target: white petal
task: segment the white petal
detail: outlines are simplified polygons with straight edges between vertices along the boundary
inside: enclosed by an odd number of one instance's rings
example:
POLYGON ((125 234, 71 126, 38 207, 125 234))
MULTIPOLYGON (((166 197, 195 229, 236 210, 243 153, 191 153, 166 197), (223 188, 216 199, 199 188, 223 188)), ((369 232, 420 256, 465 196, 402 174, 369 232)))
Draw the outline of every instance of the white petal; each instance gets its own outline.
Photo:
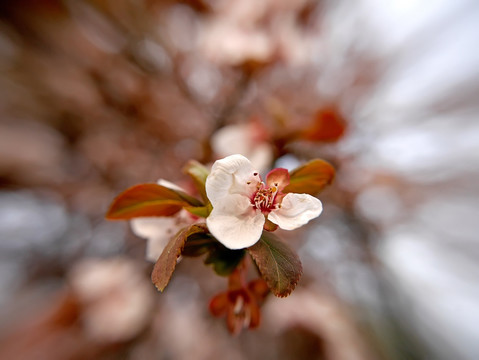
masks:
POLYGON ((171 239, 171 237, 150 237, 147 241, 145 258, 149 261, 155 263, 157 263, 156 262, 171 239))
POLYGON ((305 224, 310 220, 320 215, 322 211, 322 203, 316 198, 307 194, 301 194, 289 193, 282 199, 281 208, 274 210, 269 214, 268 219, 283 229, 288 230, 293 230, 305 224))
POLYGON ((166 236, 170 233, 175 226, 176 221, 176 217, 141 217, 135 218, 130 220, 131 227, 134 234, 140 237, 145 238, 157 237, 166 236))
POLYGON ((214 133, 214 134, 211 138, 211 145, 215 153, 223 157, 235 154, 247 154, 250 148, 251 142, 251 130, 249 124, 235 124, 223 127, 214 133))
POLYGON ((256 137, 260 136, 258 126, 255 124, 250 123, 246 124, 239 124, 229 125, 222 128, 215 132, 211 139, 211 145, 215 153, 221 156, 226 156, 234 154, 244 154, 251 162, 254 168, 258 169, 261 172, 267 172, 271 165, 274 156, 272 146, 263 141, 255 139, 256 137))
POLYGON ((141 218, 135 218, 130 221, 131 227, 135 235, 147 239, 146 254, 146 259, 149 261, 155 262, 161 254, 173 235, 179 230, 176 217, 145 217, 141 218))
POLYGON ((267 143, 262 143, 253 147, 246 153, 254 167, 258 169, 262 172, 267 172, 271 167, 274 157, 273 148, 267 143))
POLYGON ((147 239, 146 254, 146 259, 150 261, 155 262, 161 254, 168 243, 175 234, 181 229, 188 225, 193 223, 194 221, 190 214, 186 210, 182 210, 174 216, 168 217, 146 217, 134 218, 130 222, 131 227, 134 234, 140 237, 147 239))
POLYGON ((214 209, 206 220, 208 228, 215 238, 225 246, 230 249, 242 249, 253 245, 258 241, 262 233, 265 220, 264 215, 260 212, 252 209, 245 214, 237 216, 237 215, 227 214, 221 211, 214 209))
POLYGON ((229 156, 214 163, 210 174, 206 180, 206 193, 214 208, 224 202, 224 198, 234 194, 240 194, 250 199, 256 188, 256 184, 260 181, 259 175, 254 175, 257 171, 253 167, 250 161, 243 156, 238 154, 229 156))

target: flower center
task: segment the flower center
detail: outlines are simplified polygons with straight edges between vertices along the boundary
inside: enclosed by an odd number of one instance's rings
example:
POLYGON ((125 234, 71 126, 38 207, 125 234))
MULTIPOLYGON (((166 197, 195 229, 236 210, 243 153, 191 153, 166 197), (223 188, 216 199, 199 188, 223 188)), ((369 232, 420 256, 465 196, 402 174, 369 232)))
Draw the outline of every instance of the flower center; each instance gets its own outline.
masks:
POLYGON ((278 184, 276 183, 272 186, 268 187, 267 188, 263 182, 259 182, 257 186, 257 190, 254 194, 251 200, 252 206, 253 204, 254 209, 258 209, 264 213, 268 213, 275 209, 276 209, 276 196, 278 192, 278 184))

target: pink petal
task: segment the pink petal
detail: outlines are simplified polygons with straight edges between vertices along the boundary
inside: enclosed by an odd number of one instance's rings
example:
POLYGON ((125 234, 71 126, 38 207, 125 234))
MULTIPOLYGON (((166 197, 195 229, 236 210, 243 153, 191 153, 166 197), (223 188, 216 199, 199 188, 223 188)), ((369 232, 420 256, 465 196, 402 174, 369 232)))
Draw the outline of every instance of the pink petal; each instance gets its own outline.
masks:
POLYGON ((281 191, 290 183, 290 179, 288 170, 283 168, 277 168, 272 170, 267 174, 266 179, 266 183, 268 187, 274 186, 278 187, 278 191, 281 191))
POLYGON ((227 294, 227 292, 223 292, 223 293, 218 294, 212 298, 209 305, 209 309, 213 316, 219 317, 225 315, 226 313, 229 302, 227 294))

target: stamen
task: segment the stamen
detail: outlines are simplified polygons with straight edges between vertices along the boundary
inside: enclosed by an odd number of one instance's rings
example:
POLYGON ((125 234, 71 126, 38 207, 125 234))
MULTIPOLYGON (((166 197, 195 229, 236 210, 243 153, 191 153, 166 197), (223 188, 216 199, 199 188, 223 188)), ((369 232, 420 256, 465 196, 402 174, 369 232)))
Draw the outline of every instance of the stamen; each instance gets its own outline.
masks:
POLYGON ((279 189, 277 186, 265 187, 264 181, 257 184, 257 190, 252 199, 251 202, 254 208, 263 211, 261 212, 269 213, 271 210, 276 209, 275 200, 279 189))

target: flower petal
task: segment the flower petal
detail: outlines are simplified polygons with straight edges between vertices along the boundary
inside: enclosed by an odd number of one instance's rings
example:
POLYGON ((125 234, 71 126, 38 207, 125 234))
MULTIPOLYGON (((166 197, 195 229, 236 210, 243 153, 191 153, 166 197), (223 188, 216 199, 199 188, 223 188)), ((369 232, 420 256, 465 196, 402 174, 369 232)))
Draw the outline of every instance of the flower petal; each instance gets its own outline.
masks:
POLYGON ((255 168, 265 172, 270 167, 274 157, 273 148, 267 141, 267 136, 260 124, 252 123, 243 123, 225 126, 215 132, 211 139, 211 145, 215 153, 222 157, 234 154, 244 154, 251 162, 255 168))
POLYGON ((248 305, 247 316, 249 316, 249 322, 248 327, 251 329, 257 328, 260 324, 261 320, 261 315, 259 306, 255 300, 251 299, 250 303, 248 305))
POLYGON ((265 280, 261 278, 260 278, 250 282, 248 285, 248 289, 253 295, 257 302, 261 303, 269 293, 270 291, 268 286, 265 280))
POLYGON ((213 134, 211 138, 211 146, 216 154, 222 157, 238 153, 244 154, 248 154, 248 152, 251 148, 252 142, 251 126, 248 124, 235 124, 222 127, 213 134))
POLYGON ((316 198, 307 194, 301 194, 289 193, 282 199, 281 207, 273 211, 269 214, 268 219, 283 229, 288 230, 293 230, 305 224, 310 220, 320 215, 322 211, 322 203, 316 198))
POLYGON ((176 221, 176 217, 140 217, 138 218, 133 218, 130 222, 133 233, 138 236, 144 238, 167 236, 168 233, 170 233, 176 221))
POLYGON ((288 170, 283 168, 275 168, 268 173, 266 177, 266 182, 267 186, 271 187, 272 186, 276 186, 278 189, 278 191, 282 191, 290 182, 290 179, 288 170))
POLYGON ((147 239, 146 254, 146 258, 148 261, 155 262, 161 254, 166 245, 170 239, 179 229, 178 219, 175 217, 141 217, 132 219, 130 223, 133 233, 138 236, 147 239))
POLYGON ((147 239, 145 259, 150 262, 155 263, 161 255, 168 243, 170 239, 171 238, 163 237, 152 237, 147 239))
POLYGON ((228 304, 229 304, 228 299, 227 292, 222 292, 222 293, 215 295, 211 300, 209 304, 209 309, 213 316, 219 317, 225 315, 227 310, 228 304))
POLYGON ((210 175, 206 178, 206 192, 208 197, 214 208, 224 201, 224 198, 232 194, 240 194, 250 198, 256 189, 256 185, 260 180, 258 173, 253 167, 250 161, 242 155, 236 154, 217 161, 213 165, 210 175))
POLYGON ((253 209, 248 199, 244 196, 236 195, 238 202, 238 208, 241 201, 244 207, 243 211, 239 210, 231 212, 223 208, 217 207, 213 209, 210 215, 206 220, 208 228, 215 238, 225 246, 230 249, 241 249, 251 246, 257 242, 260 238, 265 220, 264 215, 259 211, 253 209))
POLYGON ((246 153, 248 158, 249 158, 254 167, 262 172, 266 172, 271 166, 274 158, 274 154, 272 146, 268 143, 263 143, 257 145, 252 148, 246 153))
POLYGON ((167 217, 144 217, 134 218, 130 220, 131 229, 135 235, 147 239, 146 254, 146 259, 152 262, 156 262, 167 244, 176 233, 185 226, 196 222, 186 210, 182 210, 173 216, 167 217))

